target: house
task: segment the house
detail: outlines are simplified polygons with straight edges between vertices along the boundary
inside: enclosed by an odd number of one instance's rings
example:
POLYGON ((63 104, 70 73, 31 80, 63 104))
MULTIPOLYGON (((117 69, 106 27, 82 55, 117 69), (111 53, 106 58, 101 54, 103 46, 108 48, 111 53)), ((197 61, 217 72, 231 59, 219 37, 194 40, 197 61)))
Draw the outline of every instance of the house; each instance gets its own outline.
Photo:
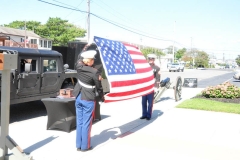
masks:
POLYGON ((5 27, 0 26, 0 46, 20 47, 27 48, 31 48, 46 49, 51 50, 52 48, 52 40, 40 37, 40 36, 36 34, 32 31, 18 29, 5 27), (26 40, 25 42, 25 38, 26 36, 26 40))

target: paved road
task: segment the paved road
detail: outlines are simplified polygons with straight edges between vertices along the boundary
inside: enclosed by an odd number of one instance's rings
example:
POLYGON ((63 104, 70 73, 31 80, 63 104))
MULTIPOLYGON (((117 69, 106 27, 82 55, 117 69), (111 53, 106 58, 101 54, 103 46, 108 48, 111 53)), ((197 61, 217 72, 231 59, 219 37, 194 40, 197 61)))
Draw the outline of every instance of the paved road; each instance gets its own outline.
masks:
POLYGON ((161 79, 168 77, 173 81, 178 77, 176 76, 181 76, 184 81, 184 78, 197 78, 198 80, 198 88, 204 88, 208 86, 214 86, 222 83, 228 81, 233 84, 239 87, 240 87, 240 81, 237 81, 232 78, 234 71, 230 69, 208 69, 204 70, 190 69, 185 69, 185 71, 183 72, 169 72, 166 70, 161 72, 161 79))

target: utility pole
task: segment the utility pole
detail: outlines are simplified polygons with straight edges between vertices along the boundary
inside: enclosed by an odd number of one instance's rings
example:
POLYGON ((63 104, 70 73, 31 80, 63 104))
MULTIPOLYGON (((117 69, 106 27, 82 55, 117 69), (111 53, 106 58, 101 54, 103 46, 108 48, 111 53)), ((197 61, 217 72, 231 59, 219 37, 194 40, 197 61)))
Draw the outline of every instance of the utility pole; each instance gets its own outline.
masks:
POLYGON ((194 66, 194 56, 192 50, 192 36, 191 38, 191 55, 193 60, 192 64, 193 62, 193 68, 194 66))
POLYGON ((173 46, 172 50, 173 58, 173 64, 175 61, 175 53, 174 49, 175 37, 175 30, 176 20, 174 23, 173 37, 173 46))
POLYGON ((88 12, 87 21, 88 27, 87 31, 88 35, 88 43, 90 39, 90 0, 87 1, 88 5, 88 12))
POLYGON ((25 19, 25 24, 24 28, 25 32, 24 44, 24 48, 26 48, 26 21, 25 19))

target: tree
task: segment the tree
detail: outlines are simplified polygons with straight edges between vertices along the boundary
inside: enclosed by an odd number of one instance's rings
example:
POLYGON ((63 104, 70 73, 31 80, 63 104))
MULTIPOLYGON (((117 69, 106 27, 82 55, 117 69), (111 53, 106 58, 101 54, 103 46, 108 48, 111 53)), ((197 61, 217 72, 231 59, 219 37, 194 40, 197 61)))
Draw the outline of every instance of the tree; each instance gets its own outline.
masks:
POLYGON ((160 57, 166 55, 160 50, 149 47, 148 47, 146 48, 141 49, 141 51, 145 57, 146 59, 147 57, 147 55, 152 53, 156 54, 156 55, 159 59, 160 57))
POLYGON ((189 62, 189 64, 192 60, 192 57, 187 54, 184 54, 181 59, 181 60, 185 62, 189 62))
POLYGON ((68 42, 73 40, 77 37, 82 37, 85 35, 86 31, 73 25, 73 24, 68 23, 68 21, 67 20, 63 20, 59 18, 49 18, 49 19, 46 24, 37 29, 37 33, 43 37, 44 38, 49 38, 53 40, 53 45, 58 46, 66 46, 68 42))
POLYGON ((240 66, 240 55, 238 55, 238 56, 235 60, 238 66, 240 66))
MULTIPOLYGON (((173 54, 173 46, 170 46, 166 48, 167 50, 167 54, 173 54)), ((176 53, 177 49, 178 48, 174 47, 174 53, 176 53)))
MULTIPOLYGON (((42 25, 40 22, 34 21, 27 21, 26 24, 26 30, 34 30, 34 32, 43 38, 45 38, 53 40, 53 46, 67 46, 68 42, 73 40, 77 37, 82 37, 85 35, 86 31, 86 30, 80 28, 75 26, 72 24, 68 23, 68 21, 67 20, 63 20, 59 18, 52 18, 50 17, 47 22, 47 23, 42 25)), ((7 25, 4 25, 4 26, 13 28, 24 29, 25 23, 25 21, 13 21, 13 22, 7 25)))
POLYGON ((176 52, 175 56, 177 60, 180 60, 186 52, 186 48, 182 48, 184 49, 180 49, 176 52))
MULTIPOLYGON (((5 27, 20 29, 24 29, 25 27, 25 21, 14 21, 8 24, 4 24, 5 27)), ((33 21, 26 21, 26 30, 30 30, 34 31, 35 29, 36 28, 41 25, 41 22, 33 21)))
POLYGON ((197 51, 196 54, 194 61, 195 59, 195 67, 200 67, 198 66, 204 67, 206 67, 204 68, 208 67, 209 61, 209 56, 206 52, 202 51, 197 51))

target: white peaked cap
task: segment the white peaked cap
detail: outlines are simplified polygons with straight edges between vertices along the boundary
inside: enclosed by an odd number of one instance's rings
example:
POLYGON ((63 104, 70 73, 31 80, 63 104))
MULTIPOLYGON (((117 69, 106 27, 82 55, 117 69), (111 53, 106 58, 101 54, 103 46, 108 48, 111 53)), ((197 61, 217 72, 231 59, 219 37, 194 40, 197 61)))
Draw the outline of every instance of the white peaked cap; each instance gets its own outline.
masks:
POLYGON ((81 55, 84 59, 86 58, 87 59, 88 58, 93 59, 91 58, 95 59, 96 51, 94 50, 87 50, 89 51, 82 52, 81 55))
POLYGON ((156 58, 156 55, 154 54, 148 54, 147 57, 150 58, 156 58))

